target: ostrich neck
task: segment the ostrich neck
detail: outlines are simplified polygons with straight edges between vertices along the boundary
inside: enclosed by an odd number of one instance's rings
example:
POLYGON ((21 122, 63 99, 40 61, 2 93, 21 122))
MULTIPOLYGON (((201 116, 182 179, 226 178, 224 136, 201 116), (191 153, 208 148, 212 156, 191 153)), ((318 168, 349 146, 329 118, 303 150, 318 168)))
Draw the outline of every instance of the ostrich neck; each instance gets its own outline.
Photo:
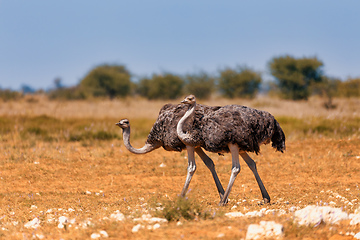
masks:
POLYGON ((191 140, 191 135, 188 133, 184 132, 183 128, 184 126, 185 121, 191 117, 192 117, 195 115, 195 111, 196 103, 190 106, 190 107, 184 115, 179 121, 177 125, 177 134, 180 140, 184 142, 185 143, 189 143, 191 140))
POLYGON ((131 152, 137 154, 144 154, 150 152, 155 149, 159 147, 158 146, 152 145, 148 143, 144 143, 146 144, 141 148, 137 149, 132 146, 130 142, 130 127, 123 129, 123 139, 125 147, 131 152))

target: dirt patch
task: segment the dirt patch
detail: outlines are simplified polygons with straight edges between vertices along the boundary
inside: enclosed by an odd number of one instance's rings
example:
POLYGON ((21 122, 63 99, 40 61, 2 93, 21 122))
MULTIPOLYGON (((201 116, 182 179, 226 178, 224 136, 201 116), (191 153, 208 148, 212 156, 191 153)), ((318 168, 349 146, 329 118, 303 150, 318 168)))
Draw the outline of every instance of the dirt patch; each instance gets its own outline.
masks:
MULTIPOLYGON (((188 196, 201 206, 202 210, 214 213, 213 217, 206 219, 198 218, 163 224, 157 229, 152 229, 147 224, 135 234, 131 231, 137 223, 132 220, 144 214, 161 216, 163 211, 154 209, 167 201, 175 201, 180 192, 186 176, 186 164, 185 153, 168 152, 160 149, 146 155, 131 155, 117 139, 112 142, 101 142, 101 146, 84 147, 79 143, 37 143, 31 147, 18 148, 10 143, 4 144, 1 151, 0 180, 1 188, 0 233, 3 238, 17 239, 38 234, 47 238, 89 238, 93 233, 105 230, 111 238, 146 239, 156 238, 161 239, 175 238, 195 239, 204 238, 209 239, 223 236, 229 238, 245 238, 247 226, 264 219, 278 222, 284 225, 286 239, 301 239, 308 236, 313 239, 327 239, 336 234, 356 233, 360 231, 359 225, 351 226, 345 222, 338 225, 328 225, 324 224, 314 227, 301 227, 293 223, 292 211, 310 205, 331 205, 342 208, 350 214, 360 207, 359 199, 360 139, 337 140, 325 139, 309 139, 288 142, 287 152, 283 154, 274 152, 269 146, 262 147, 261 154, 252 156, 257 162, 258 170, 272 199, 271 205, 259 205, 261 195, 251 171, 242 162, 242 170, 235 182, 228 206, 218 207, 219 197, 210 173, 201 161, 197 158, 198 168, 190 186, 188 196), (229 219, 223 213, 235 211, 244 212, 259 211, 264 208, 274 210, 273 214, 256 217, 229 219), (66 216, 70 219, 75 219, 73 225, 66 228, 58 228, 59 216, 66 216), (117 210, 125 215, 125 220, 121 222, 106 219, 117 210), (28 229, 23 226, 35 218, 40 218, 40 226, 34 229, 28 229), (12 159, 8 156, 14 151, 12 159), (282 209, 283 215, 277 214, 282 209)), ((210 154, 215 163, 218 173, 223 185, 227 184, 231 169, 230 155, 221 156, 210 154)))

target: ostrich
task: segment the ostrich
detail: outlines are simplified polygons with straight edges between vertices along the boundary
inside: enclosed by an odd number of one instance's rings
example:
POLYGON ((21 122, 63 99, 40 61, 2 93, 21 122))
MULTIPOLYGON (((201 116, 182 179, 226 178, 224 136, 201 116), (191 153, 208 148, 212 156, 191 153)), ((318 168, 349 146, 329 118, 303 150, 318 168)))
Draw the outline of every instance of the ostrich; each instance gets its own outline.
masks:
POLYGON ((195 95, 188 95, 181 103, 189 105, 187 111, 179 121, 177 127, 177 132, 178 136, 187 147, 188 153, 192 158, 189 158, 189 165, 186 186, 188 187, 196 168, 194 153, 194 149, 201 147, 208 151, 219 153, 230 152, 232 156, 232 169, 229 182, 222 199, 220 201, 219 205, 226 205, 228 197, 236 177, 240 171, 239 154, 244 160, 253 173, 260 189, 265 203, 270 203, 270 197, 257 171, 256 164, 246 152, 255 152, 257 155, 260 150, 259 146, 262 144, 268 144, 272 140, 272 147, 281 152, 285 151, 285 136, 279 124, 270 113, 239 105, 227 105, 208 112, 201 118, 200 123, 194 117, 194 110, 197 105, 195 95), (189 124, 192 125, 189 129, 189 124))
MULTIPOLYGON (((138 149, 133 147, 130 142, 130 123, 128 119, 123 119, 116 123, 123 131, 123 139, 125 147, 131 152, 135 154, 145 154, 161 147, 168 151, 181 151, 186 148, 190 148, 195 151, 209 169, 212 174, 214 180, 221 199, 224 197, 224 190, 215 170, 215 166, 213 162, 204 152, 200 147, 194 147, 186 146, 178 137, 176 133, 176 127, 179 120, 187 110, 186 106, 182 104, 175 105, 171 104, 166 104, 160 109, 159 115, 150 132, 144 146, 138 149)), ((216 108, 198 104, 194 113, 194 119, 198 119, 198 117, 204 115, 208 111, 212 111, 216 108)), ((181 192, 180 196, 184 197, 187 191, 186 184, 181 192)), ((187 158, 192 160, 192 155, 187 158)), ((195 153, 188 150, 187 153, 195 153)))

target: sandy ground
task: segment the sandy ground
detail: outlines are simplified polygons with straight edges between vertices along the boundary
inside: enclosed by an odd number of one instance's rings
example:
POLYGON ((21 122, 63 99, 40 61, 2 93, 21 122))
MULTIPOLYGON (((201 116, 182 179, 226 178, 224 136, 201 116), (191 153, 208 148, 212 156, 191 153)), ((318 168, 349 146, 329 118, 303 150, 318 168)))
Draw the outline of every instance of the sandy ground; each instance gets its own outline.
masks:
MULTIPOLYGON (((0 152, 0 239, 245 239, 249 225, 263 221, 273 221, 283 225, 283 239, 352 239, 360 230, 360 224, 350 224, 350 219, 331 224, 322 222, 308 226, 299 225, 294 218, 294 212, 309 205, 330 206, 349 214, 360 213, 360 140, 356 134, 349 137, 336 138, 316 136, 303 138, 292 137, 287 142, 287 151, 282 154, 273 150, 270 145, 262 146, 260 155, 250 154, 256 161, 259 173, 272 199, 271 204, 261 204, 261 195, 253 174, 242 160, 241 171, 234 184, 228 205, 224 207, 218 207, 219 197, 210 173, 204 164, 197 157, 197 170, 191 183, 187 196, 191 202, 190 210, 195 216, 193 220, 182 219, 166 222, 150 222, 142 215, 149 214, 153 217, 164 218, 167 204, 177 207, 176 202, 185 180, 187 163, 186 152, 168 152, 161 148, 145 155, 134 155, 127 151, 121 139, 115 139, 103 141, 95 140, 91 142, 47 141, 34 137, 25 138, 19 133, 17 122, 1 135, 0 152), (242 212, 246 217, 230 218, 225 215, 230 212, 242 212)), ((12 116, 30 116, 46 114, 59 118, 93 118, 95 122, 101 114, 107 112, 105 116, 110 118, 124 115, 134 118, 156 118, 155 110, 164 103, 154 102, 144 107, 139 99, 137 111, 128 109, 133 102, 110 101, 89 103, 77 103, 76 107, 70 102, 10 102, 1 105, 0 114, 8 120, 12 116)), ((214 160, 220 180, 225 188, 229 180, 231 168, 230 154, 223 155, 208 154, 214 160)), ((344 116, 351 118, 359 113, 354 100, 346 103, 339 100, 344 106, 331 113, 323 110, 319 101, 313 111, 326 119, 344 111, 344 116)), ((312 102, 286 103, 294 106, 294 110, 285 115, 313 116, 305 110, 312 102)), ((250 104, 274 109, 275 115, 285 113, 281 102, 267 103, 261 100, 254 100, 250 104)), ((134 147, 141 147, 146 139, 140 137, 133 140, 134 147)), ((121 131, 109 121, 114 131, 121 131)))
MULTIPOLYGON (((139 223, 132 220, 144 214, 163 217, 155 208, 163 205, 169 200, 174 202, 180 192, 186 176, 186 156, 184 152, 180 153, 170 152, 160 149, 146 155, 133 155, 126 150, 120 141, 108 142, 86 148, 77 143, 63 143, 54 145, 40 142, 30 148, 20 148, 11 157, 11 146, 1 151, 0 180, 1 211, 0 234, 1 238, 28 239, 37 234, 48 238, 82 239, 102 230, 106 231, 111 238, 144 239, 214 239, 223 236, 229 239, 238 239, 245 238, 248 225, 263 220, 272 220, 284 225, 286 239, 327 239, 337 234, 356 233, 360 231, 360 225, 351 226, 347 221, 334 225, 324 224, 314 227, 297 226, 293 219, 293 211, 311 205, 329 205, 340 208, 349 213, 353 213, 359 208, 360 156, 359 152, 360 140, 356 139, 345 140, 309 139, 288 142, 288 150, 283 154, 274 152, 269 146, 264 146, 260 155, 252 157, 257 161, 259 173, 272 199, 271 205, 259 205, 261 198, 260 192, 251 172, 242 161, 242 170, 237 179, 230 195, 230 201, 226 207, 218 207, 219 197, 210 173, 201 161, 197 158, 198 168, 192 181, 187 196, 195 201, 205 211, 211 212, 214 216, 208 219, 181 220, 162 224, 155 230, 143 229, 136 233, 132 232, 134 226, 139 223), (224 213, 238 211, 245 213, 253 211, 259 211, 264 208, 274 210, 273 214, 257 217, 232 219, 225 217, 224 213), (62 215, 75 220, 71 227, 58 228, 59 219, 62 215), (105 220, 118 210, 126 216, 124 221, 105 220), (41 219, 40 226, 34 229, 23 226, 34 218, 41 219), (81 225, 88 220, 88 226, 81 225), (283 210, 283 215, 277 214, 283 210)), ((231 164, 230 155, 221 156, 210 154, 214 161, 221 181, 225 187, 229 179, 231 164)), ((133 145, 141 145, 140 141, 133 145)))

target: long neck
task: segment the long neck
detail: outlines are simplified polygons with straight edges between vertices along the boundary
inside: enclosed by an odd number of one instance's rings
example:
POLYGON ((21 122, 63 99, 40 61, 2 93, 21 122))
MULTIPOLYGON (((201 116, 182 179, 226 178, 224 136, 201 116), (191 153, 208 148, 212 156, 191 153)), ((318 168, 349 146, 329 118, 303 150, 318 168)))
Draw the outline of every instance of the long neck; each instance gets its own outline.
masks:
POLYGON ((130 142, 130 127, 123 129, 123 139, 125 147, 131 152, 137 154, 144 154, 150 152, 155 149, 159 147, 158 146, 152 145, 148 143, 144 143, 146 144, 141 148, 137 149, 132 146, 130 142))
POLYGON ((184 115, 179 121, 177 125, 177 134, 180 140, 184 142, 185 143, 190 141, 191 139, 191 135, 188 133, 184 132, 183 128, 185 121, 189 118, 194 116, 195 112, 196 103, 190 106, 190 107, 184 115))

